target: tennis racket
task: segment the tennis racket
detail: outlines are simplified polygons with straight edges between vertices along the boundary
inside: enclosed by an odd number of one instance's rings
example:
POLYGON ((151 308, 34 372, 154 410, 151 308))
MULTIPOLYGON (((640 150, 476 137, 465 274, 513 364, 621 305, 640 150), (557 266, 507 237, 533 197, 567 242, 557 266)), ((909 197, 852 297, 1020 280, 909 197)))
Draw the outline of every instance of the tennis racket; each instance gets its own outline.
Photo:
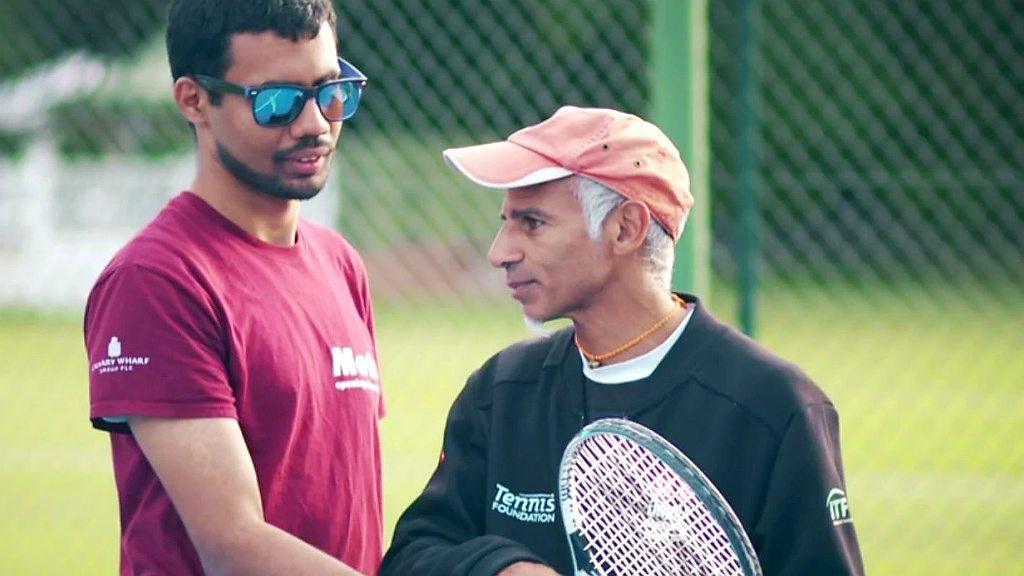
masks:
POLYGON ((684 454, 653 431, 627 420, 609 418, 595 421, 582 429, 570 442, 562 457, 559 474, 559 492, 562 516, 574 562, 576 576, 760 576, 762 572, 750 541, 729 505, 707 478, 684 454))

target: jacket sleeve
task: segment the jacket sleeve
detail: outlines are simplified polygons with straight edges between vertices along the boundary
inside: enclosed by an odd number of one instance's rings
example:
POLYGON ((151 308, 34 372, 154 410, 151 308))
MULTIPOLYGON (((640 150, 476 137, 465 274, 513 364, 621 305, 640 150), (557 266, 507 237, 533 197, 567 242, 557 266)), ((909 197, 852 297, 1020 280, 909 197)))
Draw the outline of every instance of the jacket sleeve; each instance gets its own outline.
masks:
POLYGON ((448 415, 440 461, 422 494, 412 503, 398 521, 392 543, 382 562, 379 576, 492 576, 516 561, 544 562, 523 546, 509 539, 494 535, 486 535, 484 519, 486 501, 487 453, 487 434, 486 401, 480 398, 480 373, 474 375, 454 403, 448 415))
POLYGON ((791 418, 782 438, 778 455, 771 474, 764 509, 751 538, 760 541, 758 549, 765 576, 792 576, 812 574, 820 576, 865 574, 846 493, 839 441, 838 416, 832 404, 820 403, 804 407, 791 418))

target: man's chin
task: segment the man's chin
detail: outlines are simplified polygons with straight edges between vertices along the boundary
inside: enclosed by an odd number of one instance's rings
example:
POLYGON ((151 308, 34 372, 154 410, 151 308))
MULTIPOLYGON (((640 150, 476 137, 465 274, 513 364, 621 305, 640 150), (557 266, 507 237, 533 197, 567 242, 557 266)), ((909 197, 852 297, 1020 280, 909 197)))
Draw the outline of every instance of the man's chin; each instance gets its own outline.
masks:
POLYGON ((286 175, 279 172, 263 173, 252 168, 237 158, 224 146, 217 142, 217 149, 218 157, 223 165, 238 181, 252 190, 265 195, 284 200, 298 200, 302 201, 311 199, 319 194, 326 184, 328 177, 329 164, 325 165, 324 169, 316 174, 302 175, 286 175))
POLYGON ((274 191, 269 194, 284 198, 303 201, 309 200, 315 197, 323 190, 326 185, 327 179, 325 176, 319 176, 307 178, 298 178, 282 179, 274 191))
POLYGON ((282 191, 276 196, 292 200, 307 201, 317 196, 322 191, 322 187, 317 188, 288 188, 282 191))
POLYGON ((545 326, 546 320, 534 318, 524 314, 523 318, 526 326, 530 332, 543 336, 547 336, 553 333, 555 331, 545 326))

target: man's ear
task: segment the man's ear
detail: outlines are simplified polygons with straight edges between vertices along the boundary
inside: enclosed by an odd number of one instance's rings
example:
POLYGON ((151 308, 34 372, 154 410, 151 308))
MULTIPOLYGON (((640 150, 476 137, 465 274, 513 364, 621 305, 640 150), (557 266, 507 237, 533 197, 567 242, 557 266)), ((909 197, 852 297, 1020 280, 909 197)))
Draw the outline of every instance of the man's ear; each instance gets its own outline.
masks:
POLYGON ((626 200, 610 213, 606 223, 611 226, 612 250, 618 254, 626 254, 640 249, 644 243, 651 221, 650 211, 643 203, 632 200, 626 200))
POLYGON ((209 100, 205 92, 198 85, 192 77, 182 76, 175 81, 173 95, 179 110, 189 123, 195 126, 206 123, 206 111, 209 104, 209 100))

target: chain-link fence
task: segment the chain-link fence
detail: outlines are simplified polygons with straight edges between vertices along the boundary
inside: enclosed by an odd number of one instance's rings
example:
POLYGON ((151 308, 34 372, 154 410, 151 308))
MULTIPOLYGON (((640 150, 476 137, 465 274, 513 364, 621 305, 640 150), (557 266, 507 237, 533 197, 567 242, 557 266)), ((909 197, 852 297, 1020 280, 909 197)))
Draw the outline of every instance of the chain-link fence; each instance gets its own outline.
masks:
MULTIPOLYGON (((805 368, 833 398, 840 410, 849 492, 869 571, 874 574, 1024 574, 1024 526, 1024 298, 1024 4, 1018 0, 786 0, 708 1, 712 174, 711 209, 714 287, 708 298, 719 315, 734 320, 742 286, 754 286, 758 339, 805 368), (753 133, 752 154, 739 154, 738 133, 753 133), (752 170, 754 187, 741 186, 740 170, 752 170)), ((464 373, 485 359, 478 349, 436 348, 434 340, 459 342, 455 329, 486 333, 491 310, 515 311, 483 256, 496 226, 500 196, 471 186, 442 164, 440 149, 498 138, 545 117, 561 104, 600 105, 646 114, 651 78, 647 62, 651 6, 644 0, 346 0, 340 3, 340 49, 371 78, 360 114, 345 126, 332 187, 340 191, 339 227, 365 256, 381 318, 382 339, 409 336, 383 349, 382 365, 391 378, 391 420, 441 421, 442 413, 412 412, 436 393, 445 407, 460 382, 422 382, 431 362, 454 361, 464 373)), ((29 260, 48 270, 22 279, 20 294, 40 292, 70 276, 88 281, 100 261, 175 191, 187 186, 191 137, 172 105, 162 42, 163 0, 1 1, 0 9, 0 259, 8 273, 29 260)), ((113 570, 116 542, 72 537, 96 525, 53 504, 25 512, 10 486, 33 486, 41 474, 89 470, 79 482, 53 480, 52 490, 65 495, 109 479, 103 453, 89 443, 90 458, 66 454, 67 439, 39 433, 50 424, 42 398, 26 393, 17 370, 43 374, 42 357, 13 361, 2 390, 18 388, 24 414, 0 473, 0 512, 9 542, 27 542, 20 530, 64 529, 67 544, 46 537, 46 550, 62 549, 69 562, 113 570)), ((386 446, 389 462, 423 459, 409 490, 423 485, 437 439, 427 439, 426 453, 386 446)), ((0 561, 39 574, 49 566, 13 562, 29 544, 0 552, 0 561)), ((84 407, 68 411, 67 435, 86 434, 84 407)), ((112 502, 93 517, 113 539, 116 510, 112 502)), ((84 363, 68 387, 84 401, 84 363)), ((7 322, 8 331, 35 333, 21 320, 7 322)), ((386 494, 402 504, 411 494, 393 488, 386 494)))

